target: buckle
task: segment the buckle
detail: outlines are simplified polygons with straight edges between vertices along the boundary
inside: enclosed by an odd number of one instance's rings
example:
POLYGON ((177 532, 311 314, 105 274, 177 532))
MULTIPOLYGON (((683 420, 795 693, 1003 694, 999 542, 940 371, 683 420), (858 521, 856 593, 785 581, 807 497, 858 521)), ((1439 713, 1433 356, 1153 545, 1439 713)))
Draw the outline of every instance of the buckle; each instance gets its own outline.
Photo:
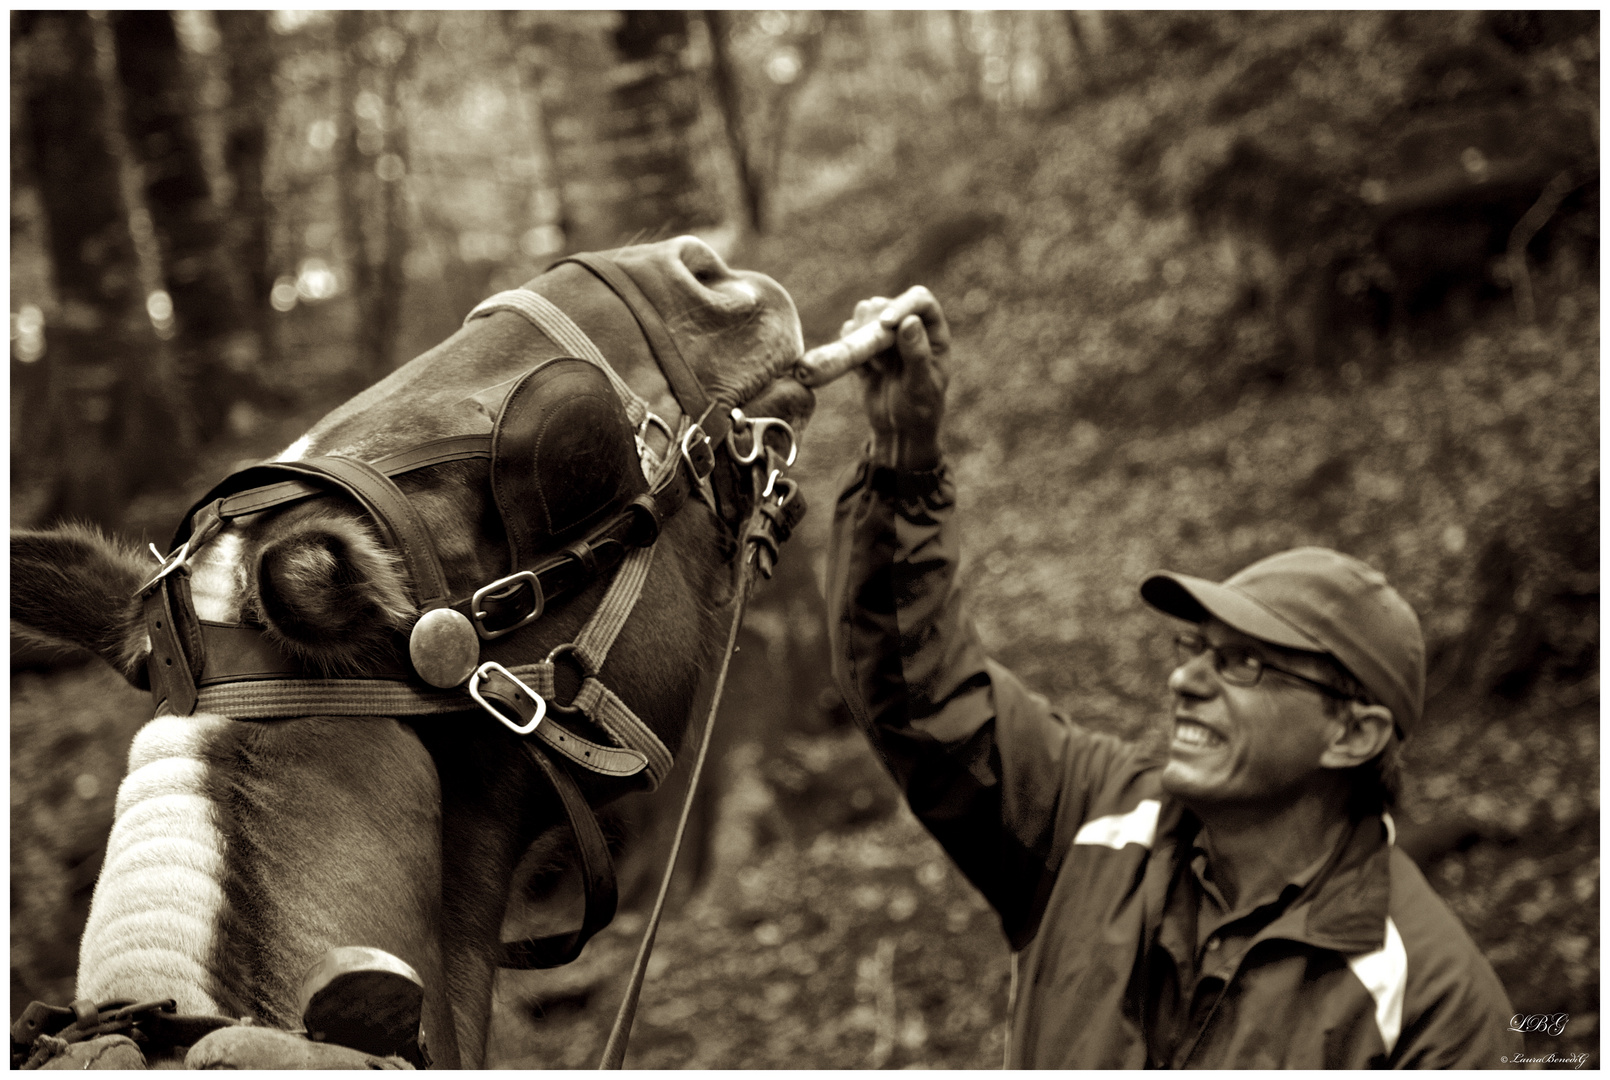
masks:
POLYGON ((733 424, 726 437, 727 450, 738 464, 751 464, 765 452, 765 437, 769 430, 775 428, 787 435, 788 443, 784 467, 791 467, 795 462, 797 455, 797 438, 791 426, 786 421, 772 417, 749 418, 738 408, 732 408, 731 413, 733 424), (751 437, 751 446, 747 452, 739 452, 735 438, 742 431, 748 432, 751 437))
POLYGON ((648 431, 651 427, 659 430, 664 436, 667 456, 669 456, 671 446, 676 443, 675 434, 665 420, 653 412, 647 412, 638 427, 635 434, 638 441, 658 459, 659 453, 648 446, 646 436, 648 431))
POLYGON ((544 609, 544 598, 540 582, 532 571, 519 571, 481 587, 472 594, 470 612, 477 634, 484 640, 493 640, 527 625, 540 617, 544 609), (492 629, 485 626, 485 620, 490 613, 481 607, 484 599, 500 601, 510 598, 519 587, 529 585, 533 596, 533 610, 516 622, 504 628, 492 629))
POLYGON ((471 697, 486 711, 516 734, 525 735, 535 730, 547 714, 547 705, 545 700, 506 668, 493 661, 486 661, 477 668, 468 681, 468 687, 471 697), (535 713, 531 720, 523 725, 517 724, 481 695, 479 683, 487 681, 489 674, 495 672, 510 681, 536 703, 535 713))
POLYGON ((780 508, 787 505, 797 493, 799 484, 791 478, 783 476, 780 469, 773 468, 770 473, 760 497, 763 500, 771 497, 775 491, 779 493, 776 505, 780 508))
POLYGON ((148 546, 159 562, 160 566, 156 573, 137 590, 135 596, 142 596, 148 593, 166 577, 186 564, 189 558, 191 541, 187 539, 180 549, 165 558, 152 543, 148 546))
POLYGON ((685 432, 680 443, 680 453, 696 481, 701 484, 708 478, 715 465, 715 454, 708 435, 704 431, 701 425, 695 422, 685 432))

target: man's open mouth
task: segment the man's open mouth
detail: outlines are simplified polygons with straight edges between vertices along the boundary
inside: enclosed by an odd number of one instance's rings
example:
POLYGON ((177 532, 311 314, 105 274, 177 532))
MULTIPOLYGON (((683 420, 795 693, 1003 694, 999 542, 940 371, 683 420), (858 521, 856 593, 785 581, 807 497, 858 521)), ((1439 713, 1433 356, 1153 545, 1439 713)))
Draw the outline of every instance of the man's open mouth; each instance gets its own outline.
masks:
POLYGON ((1226 742, 1224 737, 1210 728, 1191 719, 1176 717, 1174 726, 1173 741, 1176 745, 1181 745, 1197 749, 1209 749, 1222 745, 1226 742))

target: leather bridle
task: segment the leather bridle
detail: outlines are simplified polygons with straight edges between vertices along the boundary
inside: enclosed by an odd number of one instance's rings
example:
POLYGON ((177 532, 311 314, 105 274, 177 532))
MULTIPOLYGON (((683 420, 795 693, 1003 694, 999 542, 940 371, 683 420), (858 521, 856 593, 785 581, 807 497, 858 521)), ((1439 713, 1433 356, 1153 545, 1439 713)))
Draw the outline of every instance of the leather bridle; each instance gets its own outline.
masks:
MULTIPOLYGON (((781 474, 795 454, 793 432, 781 419, 745 417, 736 404, 716 401, 704 389, 653 305, 623 266, 604 256, 583 253, 564 260, 584 267, 623 302, 634 318, 684 415, 676 430, 654 416, 568 316, 539 294, 518 289, 493 296, 471 312, 465 323, 497 311, 515 311, 540 328, 554 346, 522 377, 509 399, 543 379, 597 378, 571 365, 591 364, 620 396, 643 452, 645 428, 656 426, 671 436, 666 455, 653 466, 647 489, 558 551, 511 535, 511 572, 462 596, 452 596, 430 533, 416 508, 392 478, 450 462, 480 458, 500 461, 503 413, 490 434, 435 439, 371 462, 338 456, 262 463, 232 473, 191 508, 154 576, 139 590, 152 649, 147 670, 157 714, 189 715, 199 708, 245 721, 316 715, 424 716, 482 709, 519 735, 527 756, 555 790, 576 837, 586 898, 582 923, 575 931, 503 944, 500 966, 529 970, 567 964, 615 914, 617 894, 612 861, 596 819, 570 771, 575 768, 618 779, 641 776, 652 790, 672 768, 672 753, 631 709, 597 679, 605 657, 643 587, 661 526, 692 497, 705 501, 726 531, 727 556, 742 553, 730 652, 754 569, 769 577, 779 546, 804 511, 794 482, 781 474), (260 627, 199 620, 190 593, 189 562, 235 519, 329 494, 346 494, 360 505, 401 559, 420 614, 405 649, 358 675, 331 677, 288 655, 260 627), (598 609, 574 641, 562 644, 538 662, 517 662, 519 634, 555 602, 574 595, 612 571, 616 573, 598 609), (733 475, 729 488, 749 503, 748 520, 739 522, 710 484, 722 450, 733 475), (555 702, 555 664, 562 659, 577 664, 584 679, 568 706, 555 702), (590 739, 554 719, 556 713, 583 713, 611 742, 590 739), (768 432, 787 435, 786 453, 766 443, 768 432)), ((631 1007, 666 891, 662 887, 628 998, 631 1007)), ((707 722, 698 756, 701 766, 710 735, 707 722)))

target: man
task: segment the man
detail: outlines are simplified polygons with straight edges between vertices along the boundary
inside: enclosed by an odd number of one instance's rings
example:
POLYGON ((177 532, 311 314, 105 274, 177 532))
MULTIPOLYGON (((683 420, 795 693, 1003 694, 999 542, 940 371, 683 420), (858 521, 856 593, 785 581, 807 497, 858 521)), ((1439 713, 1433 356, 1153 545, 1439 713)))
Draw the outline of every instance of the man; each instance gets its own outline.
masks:
POLYGON ((1522 1049, 1501 984, 1464 929, 1392 839, 1398 739, 1421 720, 1425 647, 1415 613, 1376 571, 1349 557, 1319 547, 1280 552, 1220 583, 1163 572, 1140 585, 1145 601, 1182 621, 1171 677, 1173 735, 1163 759, 1071 723, 982 652, 955 584, 954 491, 939 448, 950 334, 938 302, 921 288, 860 304, 845 333, 878 318, 897 343, 862 369, 872 441, 837 503, 829 567, 830 633, 837 684, 919 817, 997 910, 1019 966, 1008 1064, 1015 1067, 1499 1067, 1522 1049))

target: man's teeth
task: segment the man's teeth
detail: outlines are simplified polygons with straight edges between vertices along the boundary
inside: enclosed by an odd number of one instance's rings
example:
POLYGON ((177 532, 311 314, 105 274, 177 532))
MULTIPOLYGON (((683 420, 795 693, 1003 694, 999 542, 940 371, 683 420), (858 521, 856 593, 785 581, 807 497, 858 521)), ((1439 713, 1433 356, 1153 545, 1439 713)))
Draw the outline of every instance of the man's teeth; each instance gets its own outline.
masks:
POLYGON ((1196 747, 1209 747, 1221 744, 1224 740, 1220 735, 1205 726, 1189 720, 1177 720, 1175 724, 1174 737, 1176 741, 1196 747))

